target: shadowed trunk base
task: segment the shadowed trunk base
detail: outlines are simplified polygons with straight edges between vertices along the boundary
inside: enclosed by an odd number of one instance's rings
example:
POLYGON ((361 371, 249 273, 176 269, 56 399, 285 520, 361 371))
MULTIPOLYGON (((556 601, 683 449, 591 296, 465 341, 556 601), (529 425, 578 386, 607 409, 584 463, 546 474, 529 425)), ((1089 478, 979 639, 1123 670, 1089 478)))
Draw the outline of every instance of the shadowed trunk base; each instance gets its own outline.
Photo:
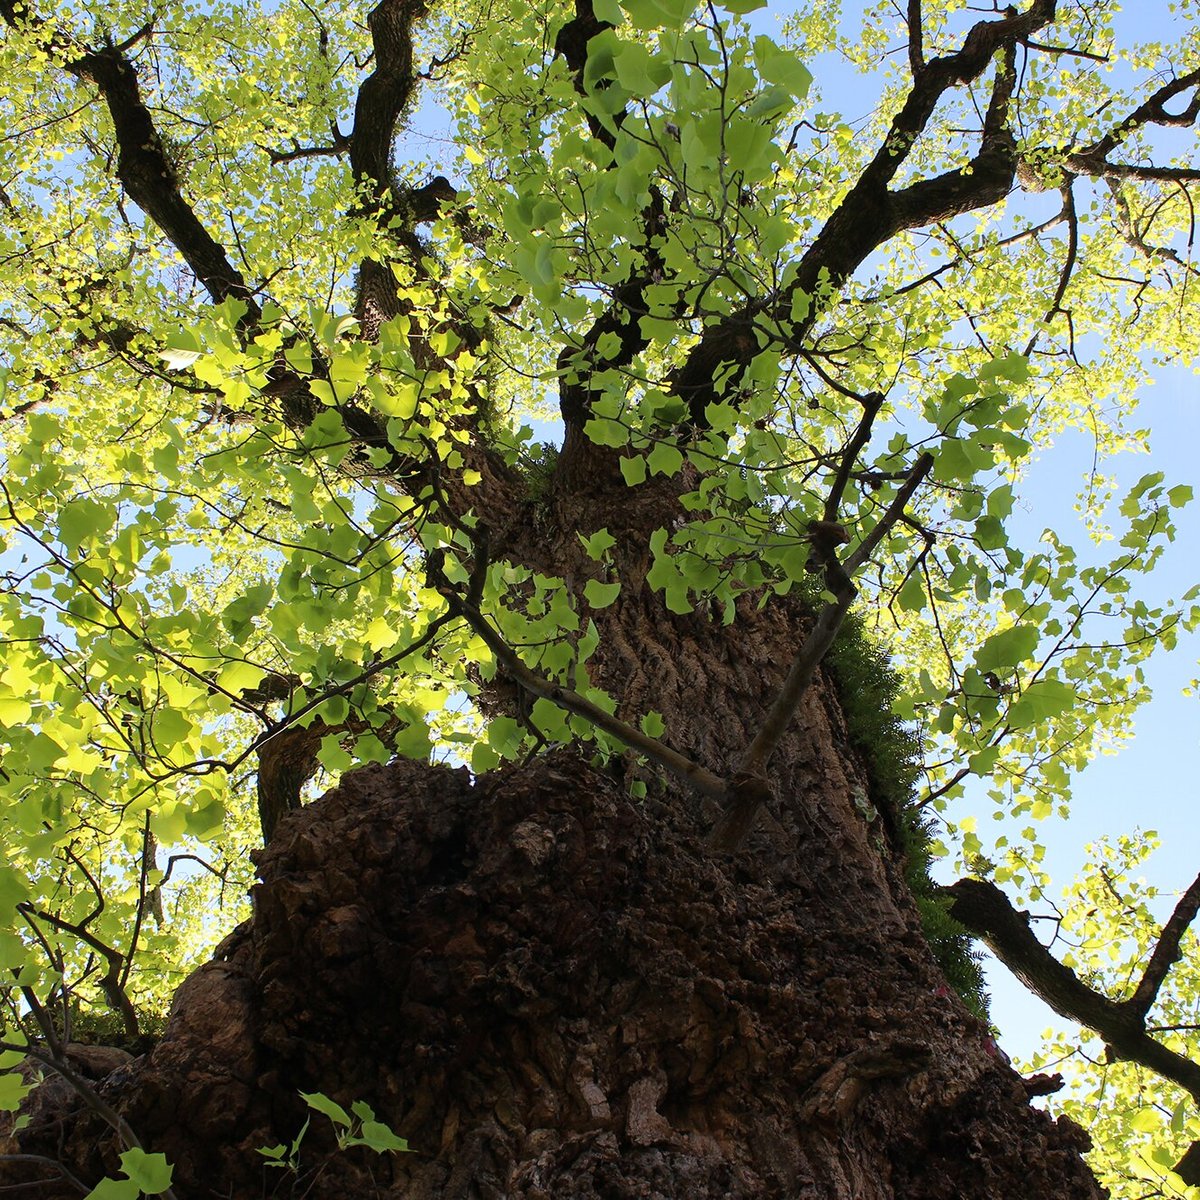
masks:
MULTIPOLYGON (((814 890, 802 853, 781 852, 760 835, 737 862, 713 860, 677 798, 633 802, 620 783, 566 751, 473 781, 467 772, 410 763, 356 770, 325 798, 287 817, 260 862, 254 914, 179 991, 165 1038, 149 1055, 114 1070, 99 1087, 150 1148, 173 1161, 179 1200, 218 1197, 468 1199, 813 1197, 822 1200, 1085 1200, 1102 1196, 1079 1156, 1086 1135, 1029 1107, 1021 1080, 996 1056, 985 1028, 947 991, 913 918, 897 930, 866 919, 853 899, 814 890), (292 1141, 308 1113, 298 1091, 320 1091, 345 1105, 362 1099, 411 1144, 412 1154, 378 1155, 362 1147, 337 1151, 328 1119, 314 1113, 294 1171, 267 1167, 257 1148, 292 1141)), ((120 1170, 111 1134, 65 1094, 41 1111, 10 1149, 59 1159, 88 1184, 120 1170)), ((22 1162, 0 1167, 4 1180, 48 1180, 29 1196, 78 1196, 49 1169, 22 1162)))

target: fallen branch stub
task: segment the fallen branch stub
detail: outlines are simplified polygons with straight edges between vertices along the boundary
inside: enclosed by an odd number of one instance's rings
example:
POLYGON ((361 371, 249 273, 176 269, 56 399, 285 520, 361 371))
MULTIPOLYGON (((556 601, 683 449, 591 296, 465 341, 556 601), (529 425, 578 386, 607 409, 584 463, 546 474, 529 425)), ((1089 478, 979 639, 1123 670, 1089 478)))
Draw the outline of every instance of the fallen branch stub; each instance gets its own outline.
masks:
POLYGON ((751 831, 758 813, 774 797, 770 782, 764 775, 740 773, 731 779, 725 800, 725 810, 708 837, 709 846, 715 852, 721 854, 733 854, 741 846, 751 831))

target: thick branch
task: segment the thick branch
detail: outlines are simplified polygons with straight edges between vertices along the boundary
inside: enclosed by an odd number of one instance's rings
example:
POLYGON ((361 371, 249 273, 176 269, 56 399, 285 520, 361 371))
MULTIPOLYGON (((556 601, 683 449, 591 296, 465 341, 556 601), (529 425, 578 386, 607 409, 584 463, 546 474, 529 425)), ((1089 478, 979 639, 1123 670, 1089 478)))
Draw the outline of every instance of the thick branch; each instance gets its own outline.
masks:
POLYGON ((983 941, 1023 984, 1061 1015, 1091 1029, 1104 1039, 1112 1058, 1139 1063, 1184 1088, 1200 1103, 1200 1065, 1165 1047, 1145 1032, 1144 1015, 1128 1002, 1116 1002, 1090 989, 1067 967, 1057 961, 1036 938, 1025 915, 1015 910, 999 887, 978 879, 962 879, 942 892, 951 900, 950 915, 983 941))
MULTIPOLYGON (((1061 188, 1064 202, 1063 211, 1068 221, 1068 235, 1067 250, 1057 286, 1050 305, 1042 321, 1043 328, 1049 326, 1055 316, 1063 312, 1062 303, 1076 264, 1079 246, 1079 229, 1073 191, 1070 180, 1061 188)), ((1026 358, 1030 356, 1036 346, 1041 330, 1037 330, 1030 338, 1023 351, 1026 358)))
POLYGON ((790 669, 789 674, 762 727, 739 765, 738 775, 754 776, 762 774, 791 720, 805 691, 810 686, 816 670, 835 638, 845 615, 856 594, 851 577, 868 558, 878 544, 901 518, 910 499, 933 465, 933 458, 927 454, 921 456, 886 511, 856 551, 840 564, 832 560, 835 552, 831 546, 823 550, 827 580, 835 589, 835 599, 825 605, 790 669))
POLYGON ((657 188, 651 188, 651 200, 644 214, 644 238, 641 263, 632 266, 629 277, 614 291, 611 307, 596 320, 584 336, 580 346, 566 346, 558 357, 560 409, 566 431, 556 467, 556 483, 572 494, 598 475, 598 468, 607 465, 615 477, 618 456, 612 449, 593 444, 583 431, 598 393, 590 384, 595 371, 625 368, 649 343, 641 328, 641 319, 646 313, 646 289, 663 276, 664 266, 660 248, 666 223, 663 199, 657 188), (616 337, 616 345, 601 355, 599 347, 616 337))
POLYGON ((923 22, 921 0, 908 0, 908 11, 907 22, 909 31, 908 50, 910 69, 915 80, 925 68, 925 59, 923 43, 923 22))
MULTIPOLYGON (((597 18, 594 11, 592 0, 575 0, 575 17, 560 29, 555 40, 555 52, 564 58, 573 74, 577 93, 586 100, 587 90, 584 81, 588 42, 603 31, 612 28, 611 24, 597 18)), ((592 112, 585 110, 585 118, 592 136, 611 150, 615 147, 616 137, 592 112)), ((613 116, 613 125, 619 129, 627 117, 626 110, 622 109, 613 116)))
POLYGON ((863 412, 855 431, 842 454, 838 472, 826 500, 822 519, 829 524, 839 520, 841 502, 847 485, 861 453, 870 439, 874 420, 884 401, 884 396, 879 393, 870 393, 862 399, 863 412))
POLYGON ((1200 66, 1161 86, 1123 120, 1090 146, 1073 154, 1071 158, 1083 163, 1090 160, 1097 163, 1104 163, 1110 153, 1120 145, 1134 132, 1148 124, 1164 126, 1185 127, 1192 125, 1200 114, 1200 66), (1181 94, 1196 88, 1196 93, 1183 111, 1177 114, 1169 113, 1165 106, 1168 101, 1181 94))
MULTIPOLYGON (((125 54, 132 41, 75 56, 67 38, 54 39, 68 73, 97 87, 108 108, 113 124, 118 146, 117 173, 126 193, 168 237, 216 303, 234 295, 248 303, 252 320, 259 312, 244 278, 230 262, 224 248, 211 237, 181 193, 176 172, 165 151, 163 142, 140 92, 136 70, 125 54)), ((0 17, 13 28, 42 23, 15 0, 0 0, 0 17)))
POLYGON ((375 58, 375 70, 361 83, 356 101, 353 130, 349 139, 349 157, 354 177, 378 203, 386 205, 391 181, 391 156, 397 121, 413 98, 418 80, 413 68, 412 25, 428 11, 424 0, 381 0, 367 17, 375 58))

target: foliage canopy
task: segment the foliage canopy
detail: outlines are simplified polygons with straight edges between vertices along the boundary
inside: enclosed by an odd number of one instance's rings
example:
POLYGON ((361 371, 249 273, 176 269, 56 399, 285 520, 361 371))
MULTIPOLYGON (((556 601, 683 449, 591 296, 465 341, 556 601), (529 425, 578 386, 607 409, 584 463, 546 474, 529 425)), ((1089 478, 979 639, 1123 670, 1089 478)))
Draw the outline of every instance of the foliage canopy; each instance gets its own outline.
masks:
MULTIPOLYGON (((641 754, 634 792, 667 770, 720 794, 733 764, 672 762, 670 714, 625 711, 588 676, 613 605, 645 580, 670 610, 735 624, 740 604, 820 584, 831 638, 851 601, 905 681, 893 711, 921 737, 920 806, 954 866, 1036 900, 1046 886, 1037 820, 1066 812, 1074 772, 1127 735, 1149 655, 1198 618, 1194 592, 1159 606, 1142 597, 1192 490, 1152 474, 1118 497, 1099 465, 1080 496, 1091 539, 1072 546, 1064 519, 1035 545, 1019 546, 1009 530, 1029 463, 1066 428, 1089 431, 1098 461, 1143 442, 1134 399, 1157 363, 1197 357, 1194 124, 1200 112, 1200 41, 1191 0, 1175 5, 1174 41, 1120 45, 1108 0, 1040 1, 983 13, 962 4, 800 8, 779 23, 757 0, 580 0, 578 6, 486 0, 384 0, 367 16, 359 4, 168 2, 139 17, 87 0, 40 9, 32 0, 0 0, 5 165, 0 179, 2 532, 0 968, 13 1024, 110 1006, 132 1035, 242 911, 254 849, 283 810, 356 763, 434 756, 485 771, 549 744, 590 739, 600 755, 641 754), (591 524, 581 498, 588 473, 620 470, 629 505, 591 524), (516 530, 564 525, 569 512, 579 544, 518 553, 516 530), (866 117, 832 97, 853 68, 874 88, 866 117), (520 685, 515 709, 486 703, 498 674, 520 685), (987 842, 975 822, 990 805, 1011 819, 987 842), (622 548, 641 529, 644 563, 622 548)), ((1074 1103, 1106 1140, 1107 1183, 1147 1175, 1168 1195, 1185 1186, 1167 1171, 1199 1128, 1183 1092, 1130 1066, 1091 1069, 1074 1103), (1118 1136, 1133 1112, 1149 1148, 1118 1136)), ((1111 972, 1077 961, 1087 980, 1120 999, 1160 932, 1131 876, 1146 840, 1124 835, 1100 850, 1070 913, 1085 944, 1121 947, 1111 972)), ((1171 1052, 1195 1060, 1195 944, 1182 921, 1186 961, 1150 999, 1171 1052)))

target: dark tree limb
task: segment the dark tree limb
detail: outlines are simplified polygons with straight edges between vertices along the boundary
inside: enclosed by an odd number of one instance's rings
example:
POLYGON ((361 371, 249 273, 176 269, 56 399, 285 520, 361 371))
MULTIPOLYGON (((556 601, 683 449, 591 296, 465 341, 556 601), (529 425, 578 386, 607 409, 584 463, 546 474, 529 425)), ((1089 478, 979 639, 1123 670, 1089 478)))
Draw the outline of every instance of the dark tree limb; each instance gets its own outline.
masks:
POLYGON ((908 44, 908 53, 910 70, 915 80, 925 68, 925 58, 923 42, 923 21, 921 0, 908 0, 907 21, 909 33, 908 44))
POLYGON ((1200 67, 1197 67, 1161 86, 1127 116, 1093 144, 1070 155, 1067 161, 1068 169, 1074 169, 1073 163, 1085 168, 1078 173, 1089 173, 1087 164, 1099 164, 1105 166, 1108 155, 1127 140, 1130 135, 1148 124, 1170 127, 1187 127, 1193 124, 1200 115, 1200 67), (1182 112, 1171 114, 1166 107, 1168 101, 1190 90, 1194 90, 1195 94, 1182 112))
POLYGON ((1124 1003, 1144 1019, 1153 1005, 1171 966, 1180 959, 1182 938, 1200 910, 1200 874, 1180 897, 1171 916, 1163 927, 1145 970, 1132 996, 1124 1003))
POLYGON ((882 144, 801 259, 793 283, 773 300, 759 300, 709 327, 672 380, 673 391, 688 404, 694 427, 706 428, 705 408, 718 397, 713 381, 726 375, 729 364, 745 366, 759 349, 753 326, 762 318, 784 330, 794 350, 801 345, 823 308, 819 300, 822 288, 836 291, 874 250, 902 230, 921 227, 999 202, 1010 191, 1016 172, 1015 141, 1008 127, 1009 108, 1016 81, 1013 59, 1016 45, 1054 20, 1056 0, 1034 0, 1023 13, 1011 8, 1002 19, 977 22, 965 37, 959 51, 923 63, 882 144), (979 149, 967 167, 921 180, 895 191, 889 189, 946 92, 977 79, 1000 55, 979 149), (801 294, 811 297, 807 315, 797 322, 791 319, 794 298, 801 294))
POLYGON ((131 1038, 136 1038, 140 1031, 136 1012, 122 984, 122 974, 126 957, 118 950, 92 934, 85 924, 68 921, 28 903, 19 903, 16 908, 27 921, 39 920, 62 932, 69 933, 95 950, 108 963, 108 969, 99 983, 107 1001, 121 1016, 125 1033, 131 1038))
MULTIPOLYGON (((558 357, 560 411, 565 425, 564 442, 555 470, 557 486, 572 494, 596 474, 614 473, 619 456, 612 449, 594 445, 582 432, 597 394, 588 381, 597 370, 626 368, 649 343, 641 331, 640 320, 647 313, 646 288, 663 278, 665 271, 661 248, 667 227, 666 208, 660 188, 651 186, 649 203, 643 215, 642 262, 633 266, 626 280, 615 289, 610 307, 595 321, 578 345, 565 346, 558 357), (599 343, 610 334, 618 339, 617 349, 603 356, 598 353, 599 343)), ((575 0, 575 17, 560 28, 555 41, 555 52, 565 60, 572 73, 577 93, 586 99, 585 74, 590 40, 612 26, 596 17, 591 0, 575 0)), ((591 135, 612 151, 616 143, 615 135, 590 112, 584 111, 591 135)), ((627 117, 624 109, 612 118, 618 130, 627 117)))
POLYGON ((1187 272, 1195 274, 1197 267, 1172 247, 1152 244, 1146 240, 1145 233, 1137 228, 1128 200, 1115 178, 1106 178, 1106 183, 1113 198, 1115 211, 1114 221, 1123 238, 1129 246, 1151 260, 1159 259, 1173 262, 1187 272))
MULTIPOLYGON (((52 38, 68 73, 98 89, 112 120, 118 148, 117 172, 124 191, 168 237, 216 303, 234 296, 247 304, 249 320, 256 321, 261 313, 244 278, 230 261, 224 247, 214 240, 182 195, 176 171, 164 148, 164 144, 140 91, 137 72, 126 51, 151 32, 149 25, 121 44, 80 53, 63 34, 52 38)), ((16 30, 23 26, 46 27, 20 0, 0 0, 0 18, 16 30)))
MULTIPOLYGON (((595 15, 592 0, 575 0, 575 17, 560 28, 555 38, 555 52, 564 58, 574 77, 576 91, 584 99, 587 95, 584 79, 588 42, 603 31, 612 28, 610 23, 599 20, 595 15)), ((614 149, 616 142, 614 134, 592 113, 585 109, 585 118, 591 135, 610 150, 614 149)), ((622 110, 613 116, 614 127, 619 129, 627 117, 626 110, 622 110)))
POLYGON ((349 137, 348 153, 354 178, 380 207, 390 207, 392 145, 398 120, 414 98, 418 80, 413 64, 412 25, 428 12, 425 0, 381 0, 368 14, 367 24, 371 34, 375 65, 374 70, 360 85, 355 105, 353 129, 349 137))
MULTIPOLYGON (((1069 180, 1062 189, 1063 208, 1068 224, 1067 250, 1054 295, 1042 321, 1042 326, 1047 328, 1056 315, 1064 312, 1061 306, 1076 264, 1079 245, 1079 229, 1073 189, 1069 180)), ((1036 330, 1023 350, 1024 357, 1029 357, 1035 349, 1041 330, 1036 330)))
MULTIPOLYGON (((1084 984, 1072 970, 1056 960, 1034 935, 1026 915, 1015 910, 1003 892, 991 882, 967 878, 942 890, 951 903, 949 915, 982 940, 1024 985, 1059 1014, 1095 1031, 1105 1041, 1110 1058, 1138 1063, 1186 1089, 1195 1101, 1200 1102, 1200 1065, 1157 1042, 1145 1030, 1144 995, 1124 1002, 1111 1000, 1084 984)), ((1178 940, 1186 927, 1183 916, 1200 901, 1200 881, 1192 885, 1175 911, 1181 919, 1171 928, 1171 940, 1156 964, 1152 955, 1153 969, 1165 975, 1171 953, 1178 954, 1178 940)), ((1162 978, 1152 977, 1145 991, 1156 990, 1162 978)))
POLYGON ((644 215, 644 237, 641 263, 632 267, 628 278, 614 291, 611 305, 590 327, 579 345, 567 345, 558 356, 560 411, 564 424, 564 441, 555 469, 556 484, 572 494, 603 473, 606 466, 613 475, 620 455, 611 448, 593 444, 583 430, 599 392, 590 384, 595 371, 626 368, 649 343, 639 323, 647 311, 646 289, 662 278, 665 269, 661 252, 662 236, 666 228, 666 215, 661 192, 653 186, 650 203, 644 215), (602 355, 599 349, 601 341, 615 335, 618 345, 602 355))
POLYGON ((874 421, 885 399, 882 394, 872 392, 861 399, 863 412, 855 431, 842 454, 837 474, 826 499, 822 520, 831 524, 839 520, 841 502, 847 485, 857 464, 859 456, 869 441, 874 421))

